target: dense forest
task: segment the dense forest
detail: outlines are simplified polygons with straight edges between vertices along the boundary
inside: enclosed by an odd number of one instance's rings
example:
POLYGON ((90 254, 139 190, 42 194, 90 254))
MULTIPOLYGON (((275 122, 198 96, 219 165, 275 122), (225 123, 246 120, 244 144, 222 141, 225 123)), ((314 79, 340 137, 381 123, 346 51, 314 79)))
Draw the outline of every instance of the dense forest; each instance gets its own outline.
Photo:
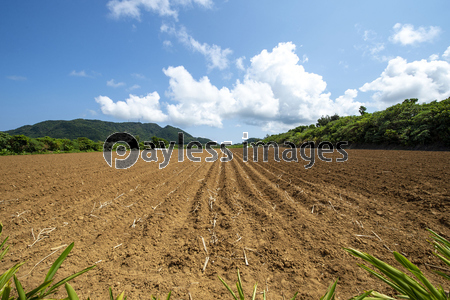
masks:
POLYGON ((418 99, 405 99, 402 103, 394 105, 382 111, 367 113, 365 107, 361 106, 359 111, 360 115, 341 117, 337 115, 329 116, 323 116, 314 124, 307 126, 299 126, 284 133, 267 136, 263 142, 274 141, 281 145, 285 141, 291 141, 298 145, 306 141, 313 141, 317 142, 328 141, 335 143, 339 141, 348 141, 351 146, 380 146, 384 147, 395 146, 409 148, 428 146, 442 147, 446 148, 450 147, 450 98, 440 101, 435 101, 418 105, 418 99))

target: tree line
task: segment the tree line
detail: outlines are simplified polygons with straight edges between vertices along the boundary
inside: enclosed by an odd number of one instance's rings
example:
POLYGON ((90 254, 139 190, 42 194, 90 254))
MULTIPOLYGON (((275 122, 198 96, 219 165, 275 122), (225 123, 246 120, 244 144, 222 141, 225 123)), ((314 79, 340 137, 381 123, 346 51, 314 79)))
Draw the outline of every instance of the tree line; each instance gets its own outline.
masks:
POLYGON ((285 141, 290 141, 296 144, 301 144, 306 141, 329 141, 333 143, 341 141, 347 141, 351 144, 358 145, 389 145, 411 147, 423 145, 433 145, 450 147, 450 98, 440 101, 433 101, 429 103, 418 104, 418 99, 412 98, 390 107, 384 110, 368 114, 365 107, 361 106, 359 110, 360 116, 349 116, 341 117, 336 114, 332 116, 322 116, 315 124, 299 126, 284 133, 269 136, 265 138, 263 142, 274 141, 281 145, 285 141))
MULTIPOLYGON (((62 153, 85 152, 103 151, 103 141, 93 141, 85 137, 81 137, 74 139, 66 139, 52 138, 47 136, 38 138, 30 138, 24 135, 10 135, 4 132, 0 132, 0 155, 30 154, 49 153, 62 153)), ((166 145, 170 144, 167 140, 153 136, 151 140, 155 145, 159 145, 159 141, 163 141, 166 145)), ((139 136, 135 136, 139 143, 140 149, 145 149, 144 141, 140 141, 139 136)), ((118 143, 113 148, 114 151, 121 143, 118 143)))

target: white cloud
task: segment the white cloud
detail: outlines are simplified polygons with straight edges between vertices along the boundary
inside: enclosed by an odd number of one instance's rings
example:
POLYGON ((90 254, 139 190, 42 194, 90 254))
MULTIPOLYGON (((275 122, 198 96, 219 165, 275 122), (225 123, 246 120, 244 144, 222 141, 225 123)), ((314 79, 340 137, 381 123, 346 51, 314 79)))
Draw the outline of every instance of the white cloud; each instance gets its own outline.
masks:
POLYGON ((302 61, 302 63, 305 63, 309 61, 309 58, 305 55, 307 54, 303 54, 302 61))
POLYGON ((12 75, 10 76, 6 76, 6 78, 11 80, 18 81, 23 81, 27 80, 27 78, 23 76, 12 75))
POLYGON ((236 59, 236 68, 238 68, 240 70, 244 71, 245 69, 244 65, 243 64, 243 60, 245 60, 245 56, 241 56, 243 57, 238 57, 240 58, 236 59))
POLYGON ((142 87, 139 85, 135 84, 129 88, 128 87, 128 91, 131 91, 136 89, 140 89, 142 87))
POLYGON ((171 46, 172 48, 172 42, 169 40, 164 40, 163 43, 164 47, 170 48, 171 46))
POLYGON ((134 119, 141 118, 155 122, 166 121, 179 126, 190 126, 205 125, 215 127, 222 127, 224 120, 237 120, 239 124, 243 123, 260 126, 267 131, 277 132, 286 130, 298 125, 315 123, 322 115, 332 115, 336 113, 342 116, 356 114, 363 103, 355 101, 359 91, 350 89, 343 95, 334 100, 330 98, 330 93, 326 92, 326 83, 320 75, 307 72, 301 64, 301 60, 295 52, 296 47, 292 42, 279 44, 270 51, 264 50, 250 59, 250 65, 246 68, 244 78, 235 82, 231 87, 218 87, 212 84, 207 76, 196 79, 182 66, 163 68, 164 73, 169 79, 169 87, 165 94, 172 102, 165 105, 165 113, 161 110, 159 102, 159 95, 155 92, 144 97, 131 96, 125 102, 121 101, 115 103, 107 97, 101 95, 95 99, 101 106, 102 112, 123 119, 134 119))
POLYGON ((143 80, 147 79, 145 75, 137 73, 132 73, 131 76, 133 76, 135 78, 143 80))
POLYGON ((189 6, 193 3, 205 8, 211 8, 213 4, 212 0, 140 0, 112 0, 106 3, 111 15, 116 18, 125 17, 130 17, 135 19, 140 20, 142 11, 143 10, 156 13, 161 16, 170 17, 177 19, 178 15, 177 7, 181 5, 182 6, 189 6))
POLYGON ((205 125, 221 127, 223 120, 238 117, 248 124, 265 126, 271 130, 286 128, 301 124, 309 124, 316 121, 322 115, 331 115, 335 113, 342 115, 356 114, 361 103, 354 100, 357 94, 356 90, 348 90, 345 94, 334 101, 330 98, 330 94, 325 92, 326 84, 320 75, 306 72, 303 66, 299 64, 300 59, 295 53, 295 45, 291 43, 281 43, 271 51, 264 50, 251 59, 251 63, 242 82, 238 79, 232 89, 225 87, 219 88, 211 84, 207 76, 196 81, 184 67, 170 67, 163 72, 170 78, 169 83, 170 87, 167 96, 179 104, 168 105, 168 114, 173 122, 182 125, 205 125))
POLYGON ((148 11, 154 12, 162 16, 171 16, 177 18, 177 12, 171 8, 169 0, 112 0, 107 3, 108 10, 109 9, 112 16, 116 18, 123 17, 121 16, 134 18, 140 20, 141 14, 141 9, 148 11))
POLYGON ((439 55, 437 54, 433 54, 429 56, 429 60, 431 61, 438 60, 439 59, 439 55))
POLYGON ((168 104, 167 109, 168 113, 174 123, 187 126, 204 125, 208 125, 214 127, 223 127, 222 123, 223 117, 232 112, 235 102, 229 89, 225 87, 219 90, 218 88, 211 84, 209 80, 206 76, 197 81, 189 73, 183 66, 171 67, 163 70, 164 74, 170 78, 169 83, 169 90, 166 95, 170 97, 179 104, 168 104))
POLYGON ((125 84, 124 82, 120 82, 116 83, 114 79, 110 79, 112 80, 107 81, 107 86, 109 86, 115 88, 122 86, 126 85, 125 84))
POLYGON ((161 110, 159 101, 160 97, 157 92, 147 94, 146 96, 138 96, 130 94, 128 99, 124 103, 124 101, 113 102, 108 96, 99 96, 95 98, 95 101, 100 104, 102 113, 106 115, 110 115, 122 120, 135 119, 142 119, 148 122, 163 122, 167 120, 167 116, 161 110))
POLYGON ((85 77, 90 77, 89 74, 88 76, 84 70, 82 70, 78 72, 74 70, 70 73, 69 72, 69 76, 85 77))
POLYGON ((177 37, 180 42, 194 51, 200 53, 205 56, 206 60, 209 62, 208 67, 210 70, 216 68, 223 70, 228 67, 229 61, 227 56, 233 53, 229 48, 221 50, 221 47, 214 44, 212 46, 206 43, 202 44, 196 40, 190 35, 187 32, 185 27, 181 26, 180 30, 177 30, 173 27, 163 24, 160 29, 162 33, 163 32, 168 33, 177 37))
POLYGON ((448 61, 450 61, 450 45, 445 51, 442 56, 442 58, 448 61))
POLYGON ((359 90, 365 92, 374 91, 372 98, 381 109, 394 103, 398 103, 408 98, 418 98, 421 102, 444 99, 450 96, 450 65, 447 61, 438 60, 428 61, 424 59, 419 61, 415 61, 408 63, 403 57, 397 57, 390 60, 387 67, 378 78, 369 83, 365 83, 359 90))
POLYGON ((403 45, 412 45, 425 42, 431 42, 439 35, 441 31, 440 27, 434 26, 430 26, 427 28, 422 26, 415 30, 413 24, 406 24, 396 23, 393 28, 395 33, 390 37, 391 42, 395 43, 399 43, 403 45))
POLYGON ((363 37, 364 41, 370 41, 376 39, 377 35, 375 31, 371 30, 365 30, 363 34, 363 37))

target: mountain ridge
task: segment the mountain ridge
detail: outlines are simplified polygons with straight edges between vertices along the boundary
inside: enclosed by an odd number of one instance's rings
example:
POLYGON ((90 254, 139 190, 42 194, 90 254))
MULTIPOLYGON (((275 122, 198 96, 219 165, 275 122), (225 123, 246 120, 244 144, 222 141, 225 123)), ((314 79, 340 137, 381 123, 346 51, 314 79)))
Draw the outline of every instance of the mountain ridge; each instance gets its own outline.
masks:
POLYGON ((94 141, 104 141, 110 135, 116 132, 127 132, 135 136, 139 136, 140 141, 148 141, 154 136, 165 139, 169 141, 178 141, 178 132, 184 132, 184 142, 197 141, 205 143, 211 140, 206 138, 194 137, 182 129, 168 125, 162 127, 155 123, 125 122, 114 122, 98 120, 84 119, 80 118, 72 120, 48 120, 37 123, 33 125, 25 125, 15 129, 9 130, 3 132, 13 135, 24 135, 31 138, 35 138, 48 136, 54 138, 65 138, 73 140, 82 137, 86 137, 94 141))

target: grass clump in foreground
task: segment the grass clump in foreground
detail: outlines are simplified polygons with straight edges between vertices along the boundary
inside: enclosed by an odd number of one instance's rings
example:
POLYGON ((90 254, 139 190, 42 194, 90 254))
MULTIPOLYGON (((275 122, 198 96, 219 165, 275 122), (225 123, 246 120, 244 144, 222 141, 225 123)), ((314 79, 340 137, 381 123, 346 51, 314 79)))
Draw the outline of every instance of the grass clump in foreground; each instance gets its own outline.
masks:
MULTIPOLYGON (((399 292, 398 299, 425 300, 450 300, 449 293, 444 291, 443 286, 434 287, 421 271, 405 257, 397 252, 392 253, 396 260, 405 268, 414 275, 415 279, 394 267, 366 253, 350 248, 343 249, 354 256, 362 259, 378 269, 379 273, 362 264, 358 265, 399 292)), ((65 278, 52 285, 54 276, 74 246, 74 242, 67 247, 50 268, 42 284, 28 292, 25 291, 15 274, 25 262, 18 263, 0 275, 0 300, 12 300, 16 298, 11 295, 13 281, 18 295, 17 300, 55 299, 47 297, 55 293, 60 286, 64 285, 67 293, 65 300, 79 300, 78 295, 68 282, 78 276, 94 268, 94 265, 65 278)), ((450 267, 450 242, 433 231, 428 229, 431 234, 431 243, 435 250, 434 255, 440 259, 443 263, 450 267)), ((397 299, 372 290, 351 298, 350 300, 395 300, 397 299)), ((245 300, 239 269, 237 271, 237 296, 230 287, 219 275, 219 279, 235 300, 245 300)), ((338 279, 328 289, 326 293, 319 300, 334 300, 338 279)), ((0 261, 9 250, 9 246, 5 246, 9 236, 0 245, 0 261)), ((115 298, 110 287, 109 296, 110 300, 127 300, 124 291, 115 298)), ((435 273, 450 281, 450 269, 440 268, 444 270, 449 270, 448 274, 435 269, 435 273)), ((257 291, 257 283, 253 288, 251 299, 256 299, 257 291)), ((266 291, 262 291, 263 299, 266 300, 266 291)), ((158 300, 155 296, 150 296, 150 300, 158 300)), ((171 296, 171 291, 165 299, 169 300, 171 296)), ((0 237, 3 227, 0 222, 0 237)), ((298 292, 290 299, 296 299, 298 292)))

